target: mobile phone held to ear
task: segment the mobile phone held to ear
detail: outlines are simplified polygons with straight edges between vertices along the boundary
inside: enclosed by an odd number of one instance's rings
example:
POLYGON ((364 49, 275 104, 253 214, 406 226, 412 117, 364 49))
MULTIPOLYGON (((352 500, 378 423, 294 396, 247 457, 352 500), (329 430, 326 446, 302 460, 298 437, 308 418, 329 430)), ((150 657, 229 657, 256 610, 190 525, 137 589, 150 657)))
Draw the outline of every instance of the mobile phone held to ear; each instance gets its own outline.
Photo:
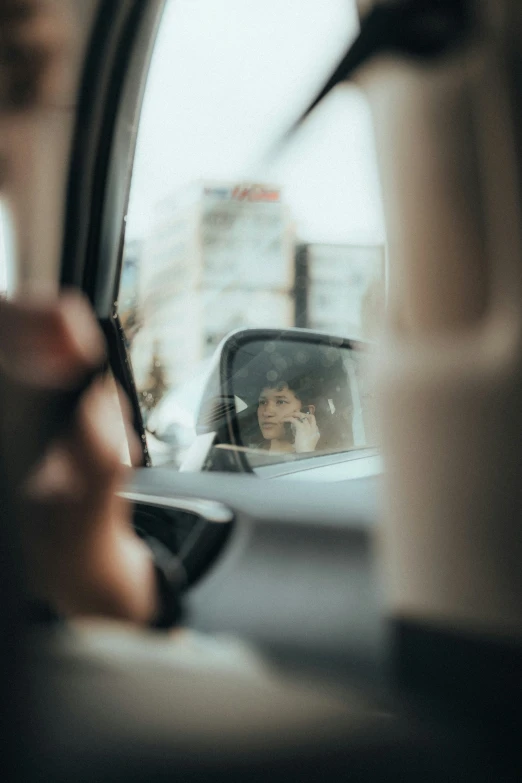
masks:
MULTIPOLYGON (((295 440, 295 425, 291 422, 285 422, 285 434, 288 440, 293 444, 295 440)), ((300 412, 307 415, 315 411, 315 406, 303 406, 300 412)))

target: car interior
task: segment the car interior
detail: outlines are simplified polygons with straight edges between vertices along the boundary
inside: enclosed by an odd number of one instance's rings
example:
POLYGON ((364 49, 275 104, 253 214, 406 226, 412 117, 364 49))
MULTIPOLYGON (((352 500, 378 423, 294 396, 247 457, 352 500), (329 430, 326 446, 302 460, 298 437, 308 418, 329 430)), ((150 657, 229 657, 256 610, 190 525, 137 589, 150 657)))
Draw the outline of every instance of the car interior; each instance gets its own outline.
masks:
MULTIPOLYGON (((81 781, 391 781, 506 781, 522 779, 522 587, 521 575, 522 288, 522 13, 518 0, 251 0, 43 0, 38 12, 48 14, 58 60, 40 103, 37 88, 16 79, 21 104, 10 123, 0 120, 0 156, 10 167, 1 191, 7 296, 34 287, 81 289, 91 303, 107 343, 109 373, 126 390, 142 451, 120 495, 132 503, 136 534, 153 536, 181 559, 186 577, 179 628, 161 633, 98 617, 27 633, 20 615, 23 578, 7 501, 3 502, 0 541, 3 780, 81 781), (185 105, 152 75, 164 66, 190 97, 189 109, 215 101, 215 118, 230 109, 208 71, 171 65, 186 29, 208 51, 236 13, 223 51, 244 34, 246 47, 262 35, 261 9, 281 62, 232 62, 233 72, 251 69, 261 84, 287 60, 295 95, 266 135, 257 137, 254 100, 230 90, 230 104, 247 118, 252 139, 235 171, 225 177, 216 164, 199 194, 179 214, 215 215, 223 199, 248 202, 240 215, 259 215, 261 227, 275 225, 280 196, 273 183, 228 194, 221 180, 257 183, 258 171, 288 171, 306 130, 321 137, 320 117, 347 83, 369 106, 367 130, 376 149, 376 179, 385 232, 375 252, 362 258, 351 278, 333 272, 328 287, 313 290, 346 292, 362 280, 371 306, 386 296, 380 332, 337 333, 330 299, 317 323, 300 317, 283 322, 287 296, 304 297, 298 271, 313 266, 319 244, 307 235, 307 256, 296 254, 296 280, 285 288, 267 261, 259 266, 275 292, 270 300, 250 267, 245 271, 250 293, 243 311, 224 284, 201 312, 216 310, 196 372, 204 367, 198 405, 188 412, 194 438, 161 465, 160 408, 150 390, 167 400, 158 371, 154 385, 144 385, 165 331, 182 390, 192 337, 175 336, 199 305, 195 293, 178 305, 168 334, 159 314, 174 301, 160 263, 160 230, 144 251, 141 275, 153 282, 142 310, 125 304, 124 282, 134 291, 133 226, 144 221, 160 166, 143 141, 153 97, 194 133, 185 105), (269 446, 276 420, 257 412, 266 389, 288 390, 304 368, 320 386, 286 432, 289 454, 269 446), (323 60, 304 50, 310 73, 299 83, 299 38, 304 17, 323 60), (175 46, 165 34, 167 18, 181 25, 175 46), (285 4, 292 9, 282 33, 277 29, 285 4), (150 312, 150 340, 138 316, 150 312), (258 324, 247 310, 266 313, 258 324)), ((171 283, 198 293, 202 285, 171 257, 171 283)), ((360 149, 345 129, 324 146, 360 149)), ((190 142, 188 130, 172 139, 157 121, 166 148, 190 142)), ((337 269, 340 242, 331 242, 323 268, 337 269)), ((14 61, 0 29, 0 72, 14 61)), ((0 79, 0 116, 14 101, 0 79)), ((226 131, 206 125, 198 130, 202 143, 226 131)), ((214 258, 227 259, 209 222, 214 258)), ((174 223, 170 204, 149 219, 174 223)), ((185 444, 181 415, 171 442, 185 444)), ((17 3, 5 0, 3 4, 6 21, 17 3)), ((338 198, 341 222, 350 202, 338 198)), ((191 154, 180 146, 176 166, 191 154)), ((286 249, 295 247, 284 222, 286 249)))

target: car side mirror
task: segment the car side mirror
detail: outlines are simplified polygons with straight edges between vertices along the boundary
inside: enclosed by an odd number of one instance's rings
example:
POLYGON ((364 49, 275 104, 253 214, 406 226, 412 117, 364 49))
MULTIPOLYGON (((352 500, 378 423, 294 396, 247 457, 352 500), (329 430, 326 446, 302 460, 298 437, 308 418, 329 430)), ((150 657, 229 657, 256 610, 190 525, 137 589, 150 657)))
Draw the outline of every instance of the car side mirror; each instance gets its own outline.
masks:
POLYGON ((216 432, 213 450, 221 453, 220 463, 234 464, 236 470, 250 472, 259 465, 295 460, 375 445, 368 427, 369 419, 368 402, 370 395, 363 368, 371 345, 298 328, 282 329, 247 329, 234 332, 226 338, 217 349, 197 417, 196 431, 200 434, 216 432))

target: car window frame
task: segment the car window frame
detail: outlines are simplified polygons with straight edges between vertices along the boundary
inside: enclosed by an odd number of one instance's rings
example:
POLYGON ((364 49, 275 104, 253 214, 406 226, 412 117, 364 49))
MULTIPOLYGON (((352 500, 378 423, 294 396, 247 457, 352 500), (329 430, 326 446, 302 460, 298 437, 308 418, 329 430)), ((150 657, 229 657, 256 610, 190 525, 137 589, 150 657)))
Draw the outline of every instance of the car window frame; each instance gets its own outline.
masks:
POLYGON ((60 281, 60 287, 76 287, 83 291, 92 305, 106 339, 109 363, 116 380, 126 393, 131 404, 133 425, 141 444, 141 455, 137 465, 150 465, 141 412, 125 338, 116 307, 126 226, 126 217, 141 108, 151 59, 166 0, 126 0, 120 3, 103 0, 98 9, 87 51, 80 86, 67 189, 60 281))
POLYGON ((308 455, 306 460, 292 461, 254 467, 252 472, 260 478, 273 480, 287 478, 298 480, 302 479, 320 481, 340 481, 379 475, 382 471, 382 459, 378 449, 370 447, 363 447, 357 449, 329 454, 308 455), (324 478, 327 471, 329 476, 324 478))

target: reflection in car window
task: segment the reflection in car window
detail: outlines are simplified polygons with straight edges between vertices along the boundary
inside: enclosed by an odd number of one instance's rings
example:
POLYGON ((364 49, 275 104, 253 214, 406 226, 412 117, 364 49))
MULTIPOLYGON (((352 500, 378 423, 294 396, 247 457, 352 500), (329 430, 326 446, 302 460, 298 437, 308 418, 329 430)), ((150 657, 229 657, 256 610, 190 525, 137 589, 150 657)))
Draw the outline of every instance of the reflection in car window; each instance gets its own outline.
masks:
MULTIPOLYGON (((216 0, 167 0, 146 84, 131 186, 118 306, 133 366, 152 462, 180 468, 196 437, 195 423, 213 351, 223 338, 237 328, 299 326, 356 339, 376 339, 384 307, 385 239, 370 116, 363 93, 353 85, 341 85, 311 116, 289 144, 275 157, 267 154, 295 120, 338 61, 357 31, 356 3, 343 0, 265 0, 227 0, 227 14, 216 0)), ((361 417, 361 431, 354 434, 354 448, 367 442, 361 417)))

